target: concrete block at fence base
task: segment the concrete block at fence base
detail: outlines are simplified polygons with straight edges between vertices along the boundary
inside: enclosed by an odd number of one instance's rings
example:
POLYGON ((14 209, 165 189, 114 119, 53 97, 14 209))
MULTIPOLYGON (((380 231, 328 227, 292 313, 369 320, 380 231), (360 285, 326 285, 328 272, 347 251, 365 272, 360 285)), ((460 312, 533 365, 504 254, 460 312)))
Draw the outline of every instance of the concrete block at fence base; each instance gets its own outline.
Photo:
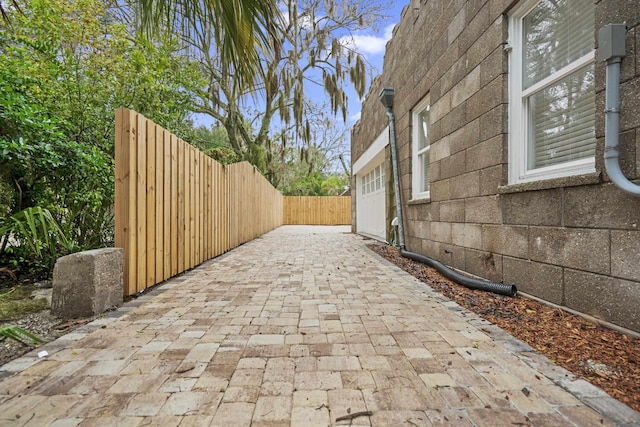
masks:
POLYGON ((123 305, 123 286, 124 254, 121 248, 105 248, 76 253, 59 258, 55 265, 53 275, 53 289, 51 313, 56 316, 66 319, 89 317, 97 315, 111 308, 123 305))

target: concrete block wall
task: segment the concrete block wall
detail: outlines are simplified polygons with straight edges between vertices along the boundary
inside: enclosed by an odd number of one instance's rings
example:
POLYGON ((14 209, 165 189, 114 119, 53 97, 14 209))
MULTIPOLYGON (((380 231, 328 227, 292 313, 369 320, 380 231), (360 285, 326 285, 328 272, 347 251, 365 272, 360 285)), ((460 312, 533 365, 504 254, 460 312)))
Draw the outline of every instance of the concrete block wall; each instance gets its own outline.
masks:
MULTIPOLYGON (((375 79, 363 105, 361 122, 352 131, 352 159, 356 160, 386 126, 387 118, 378 98, 381 87, 394 87, 396 95, 394 107, 399 151, 402 195, 405 212, 406 242, 409 250, 425 254, 455 267, 486 278, 515 284, 523 291, 635 330, 640 331, 640 313, 636 309, 640 299, 640 199, 624 194, 609 182, 602 159, 604 143, 604 63, 596 64, 596 174, 508 186, 508 56, 504 49, 508 34, 508 12, 519 2, 511 0, 414 0, 405 9, 391 41, 387 45, 383 74, 375 79), (429 200, 411 201, 411 110, 428 94, 431 106, 431 196, 429 200)), ((630 27, 627 37, 627 54, 622 65, 620 138, 623 170, 630 179, 640 178, 640 59, 636 52, 640 44, 640 11, 635 0, 596 0, 595 32, 605 24, 624 22, 630 27)))

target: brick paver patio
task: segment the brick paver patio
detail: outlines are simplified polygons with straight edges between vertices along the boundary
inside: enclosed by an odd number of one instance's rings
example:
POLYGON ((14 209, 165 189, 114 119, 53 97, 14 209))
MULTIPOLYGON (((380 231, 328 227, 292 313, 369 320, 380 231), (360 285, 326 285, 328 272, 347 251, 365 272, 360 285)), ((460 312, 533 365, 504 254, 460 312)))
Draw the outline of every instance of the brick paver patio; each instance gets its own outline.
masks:
POLYGON ((367 425, 388 426, 474 425, 479 426, 596 426, 640 424, 640 415, 532 351, 528 346, 452 302, 368 250, 361 238, 348 233, 349 227, 286 227, 280 228, 163 285, 85 327, 43 347, 51 355, 38 360, 37 351, 0 367, 0 425, 5 426, 290 426, 367 425))

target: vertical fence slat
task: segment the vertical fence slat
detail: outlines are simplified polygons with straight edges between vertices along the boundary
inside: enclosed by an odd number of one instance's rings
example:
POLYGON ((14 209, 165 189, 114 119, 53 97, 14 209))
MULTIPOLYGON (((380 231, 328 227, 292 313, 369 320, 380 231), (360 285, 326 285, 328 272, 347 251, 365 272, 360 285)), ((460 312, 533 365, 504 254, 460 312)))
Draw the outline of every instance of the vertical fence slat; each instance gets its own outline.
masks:
POLYGON ((210 258, 208 242, 209 242, 209 199, 210 189, 209 184, 208 165, 209 165, 207 156, 203 154, 202 157, 202 174, 203 178, 202 183, 203 187, 202 194, 202 237, 202 257, 204 261, 210 258))
POLYGON ((206 258, 205 249, 205 239, 206 231, 205 227, 206 209, 205 190, 206 192, 206 173, 205 156, 203 152, 196 151, 196 152, 200 159, 199 166, 200 170, 198 182, 199 182, 199 214, 197 218, 199 222, 198 232, 199 246, 199 251, 198 264, 203 262, 206 258))
POLYGON ((212 208, 212 200, 213 196, 212 187, 212 180, 213 164, 212 159, 208 158, 206 160, 207 169, 206 170, 206 194, 206 215, 207 219, 205 223, 206 227, 205 234, 206 232, 206 248, 207 246, 206 258, 209 259, 214 256, 213 251, 213 235, 212 231, 213 227, 212 208))
POLYGON ((163 182, 164 188, 162 204, 163 206, 163 281, 172 276, 172 262, 175 256, 172 250, 172 243, 174 239, 173 233, 175 230, 173 226, 173 219, 171 207, 173 192, 173 181, 174 173, 172 169, 171 135, 167 130, 162 129, 163 151, 163 182))
POLYGON ((222 210, 223 214, 221 222, 221 226, 223 234, 223 240, 222 251, 225 252, 230 246, 230 225, 229 216, 231 201, 229 195, 230 181, 230 177, 229 172, 230 168, 227 165, 223 170, 223 191, 222 198, 223 208, 222 210))
POLYGON ((156 283, 155 270, 156 248, 156 184, 156 153, 155 124, 150 121, 146 121, 146 157, 147 161, 146 176, 146 193, 140 196, 146 198, 146 280, 142 287, 145 288, 152 286, 156 283))
POLYGON ((156 242, 155 251, 155 275, 156 283, 161 282, 164 278, 164 230, 171 227, 165 227, 164 220, 164 193, 165 189, 164 184, 164 131, 160 126, 156 125, 154 127, 155 134, 156 156, 155 161, 156 165, 155 176, 155 184, 156 188, 155 207, 156 218, 155 237, 156 242))
MULTIPOLYGON (((115 141, 114 145, 115 155, 115 197, 114 242, 116 247, 121 247, 124 252, 125 273, 127 271, 128 263, 128 255, 130 250, 128 240, 127 220, 129 208, 128 204, 127 189, 129 184, 130 172, 127 167, 129 163, 128 159, 129 155, 127 143, 128 139, 129 128, 126 117, 130 111, 121 108, 116 110, 115 121, 115 141)), ((126 273, 123 279, 125 288, 124 292, 126 295, 129 280, 128 276, 126 273)))
POLYGON ((146 283, 146 214, 145 210, 146 204, 146 128, 146 120, 143 115, 137 114, 137 152, 136 179, 137 181, 135 198, 137 202, 137 270, 136 292, 143 290, 146 283))
POLYGON ((197 264, 200 260, 199 235, 200 237, 200 220, 199 222, 200 214, 200 182, 199 178, 200 172, 200 160, 199 153, 194 151, 194 178, 192 186, 194 193, 194 198, 193 202, 194 210, 194 221, 192 233, 192 236, 194 240, 192 266, 197 264))
POLYGON ((115 243, 117 247, 123 248, 125 269, 124 280, 124 294, 129 295, 136 292, 136 218, 137 220, 135 199, 136 181, 135 177, 137 148, 136 143, 136 112, 124 109, 118 109, 116 115, 116 129, 115 154, 116 162, 115 173, 116 177, 115 218, 115 243))
POLYGON ((192 148, 191 146, 185 143, 185 174, 187 182, 187 187, 185 190, 185 206, 186 210, 185 221, 185 269, 190 269, 193 265, 193 227, 194 213, 193 206, 194 184, 193 178, 194 162, 193 163, 194 158, 192 148))
POLYGON ((226 170, 227 180, 225 199, 227 199, 228 205, 226 213, 225 224, 226 222, 227 241, 225 244, 225 249, 234 246, 234 238, 236 226, 234 214, 235 214, 235 204, 236 200, 235 193, 235 165, 232 164, 227 166, 226 170))
POLYGON ((179 220, 178 222, 179 215, 178 211, 179 205, 179 198, 178 194, 179 184, 179 161, 177 139, 174 135, 169 134, 170 148, 170 166, 171 172, 170 183, 171 189, 170 210, 171 232, 170 246, 171 260, 171 276, 178 274, 179 253, 178 246, 179 220))
POLYGON ((217 163, 212 163, 212 191, 213 195, 212 200, 212 215, 213 225, 212 230, 213 248, 213 252, 212 256, 216 256, 220 255, 219 246, 220 239, 219 232, 219 225, 220 207, 219 194, 221 189, 220 174, 221 165, 217 163))
POLYGON ((192 266, 198 265, 200 256, 199 247, 199 240, 200 226, 199 222, 200 208, 200 188, 201 188, 199 180, 200 170, 200 161, 198 151, 193 148, 194 158, 194 165, 195 167, 193 173, 194 180, 192 185, 194 194, 193 205, 193 217, 194 219, 192 233, 193 244, 192 261, 192 266))
POLYGON ((217 190, 218 192, 218 206, 217 213, 218 251, 218 255, 224 253, 224 249, 226 246, 225 238, 226 232, 223 222, 225 221, 225 212, 228 201, 225 197, 226 177, 226 166, 220 165, 218 169, 218 178, 219 182, 217 190))
POLYGON ((181 140, 177 139, 176 141, 177 149, 178 184, 178 203, 177 210, 178 214, 177 233, 177 261, 178 259, 177 271, 181 272, 185 270, 185 214, 186 216, 185 207, 185 147, 181 140))

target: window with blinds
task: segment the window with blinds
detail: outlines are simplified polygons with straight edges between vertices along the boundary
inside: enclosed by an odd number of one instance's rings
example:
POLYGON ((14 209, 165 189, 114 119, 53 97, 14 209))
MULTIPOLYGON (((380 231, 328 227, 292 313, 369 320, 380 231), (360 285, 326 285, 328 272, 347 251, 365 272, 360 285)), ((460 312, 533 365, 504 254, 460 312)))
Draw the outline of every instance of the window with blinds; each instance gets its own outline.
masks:
POLYGON ((528 169, 534 169, 588 157, 593 157, 595 152, 594 114, 595 110, 595 94, 593 74, 593 64, 562 80, 543 89, 527 98, 530 131, 529 142, 528 169))
POLYGON ((510 183, 572 175, 595 170, 594 162, 595 144, 594 28, 594 5, 592 1, 576 0, 528 0, 516 9, 510 20, 510 43, 513 48, 510 60, 510 153, 510 183))
POLYGON ((423 100, 415 109, 413 115, 413 142, 413 177, 412 181, 413 187, 413 198, 416 199, 429 197, 430 191, 430 151, 429 128, 429 113, 430 107, 427 101, 423 100))

